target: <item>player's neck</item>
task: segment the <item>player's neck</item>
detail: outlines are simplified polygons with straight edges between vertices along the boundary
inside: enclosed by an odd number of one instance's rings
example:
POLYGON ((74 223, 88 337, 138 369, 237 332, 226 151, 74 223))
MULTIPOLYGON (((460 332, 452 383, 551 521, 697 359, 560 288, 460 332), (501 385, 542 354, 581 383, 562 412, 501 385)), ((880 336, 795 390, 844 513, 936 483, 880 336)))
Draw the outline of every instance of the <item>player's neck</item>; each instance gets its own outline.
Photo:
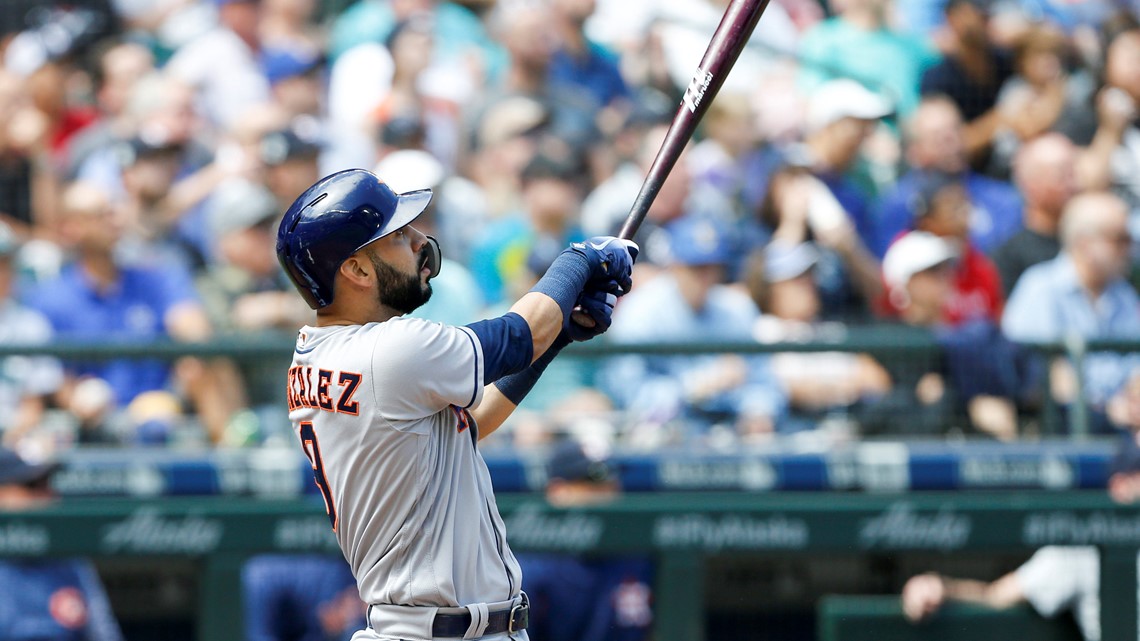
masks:
POLYGON ((386 306, 376 303, 369 305, 354 305, 348 304, 338 305, 339 300, 326 307, 317 311, 316 327, 332 326, 359 325, 376 322, 383 322, 401 315, 398 311, 386 306))

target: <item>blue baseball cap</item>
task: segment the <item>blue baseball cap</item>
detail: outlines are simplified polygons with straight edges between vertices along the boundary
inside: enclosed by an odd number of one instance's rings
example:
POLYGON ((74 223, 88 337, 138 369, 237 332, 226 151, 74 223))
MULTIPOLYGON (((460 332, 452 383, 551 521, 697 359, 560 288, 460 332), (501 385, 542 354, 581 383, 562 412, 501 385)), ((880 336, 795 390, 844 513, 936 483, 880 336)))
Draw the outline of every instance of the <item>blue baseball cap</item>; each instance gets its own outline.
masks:
POLYGON ((705 265, 725 265, 731 260, 732 248, 728 231, 724 224, 712 218, 688 215, 669 223, 665 228, 669 242, 669 263, 694 266, 705 265))
POLYGON ((275 49, 266 51, 261 56, 262 69, 271 85, 275 85, 284 80, 304 75, 321 64, 322 60, 316 51, 275 49))
POLYGON ((580 481, 600 483, 614 479, 615 471, 604 458, 594 458, 588 455, 582 445, 573 438, 559 442, 554 448, 547 462, 547 474, 549 479, 560 479, 566 481, 580 481))
POLYGON ((34 464, 27 461, 11 449, 0 447, 0 486, 7 485, 34 485, 47 479, 60 466, 55 463, 48 463, 34 464))

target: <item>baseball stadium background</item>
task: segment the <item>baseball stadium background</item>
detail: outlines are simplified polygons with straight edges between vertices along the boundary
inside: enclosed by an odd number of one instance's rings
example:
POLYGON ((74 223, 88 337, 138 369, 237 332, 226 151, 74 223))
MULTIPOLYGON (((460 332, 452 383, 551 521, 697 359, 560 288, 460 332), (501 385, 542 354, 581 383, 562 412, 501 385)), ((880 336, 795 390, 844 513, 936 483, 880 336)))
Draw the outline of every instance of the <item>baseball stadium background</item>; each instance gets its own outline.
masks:
MULTIPOLYGON (((614 616, 606 632, 578 638, 684 640, 1082 639, 1073 611, 1092 594, 1105 641, 1138 638, 1140 384, 1140 262, 1140 28, 1134 3, 1124 0, 774 0, 642 229, 634 292, 620 302, 609 334, 567 350, 504 429, 481 443, 515 552, 580 558, 618 578, 619 589, 567 589, 545 614, 571 630, 573 617, 614 616), (899 596, 909 578, 928 572, 989 582, 1016 570, 1040 547, 1095 546, 1097 563, 1052 578, 1084 589, 1056 607, 950 602, 919 623, 905 617, 899 596), (557 479, 606 490, 577 503, 552 498, 557 479), (622 583, 621 564, 633 559, 649 569, 622 583), (558 459, 570 441, 581 460, 558 459)), ((371 167, 398 191, 432 187, 437 195, 422 223, 441 240, 446 261, 424 317, 458 325, 505 311, 568 242, 617 229, 727 1, 704 0, 0 0, 0 388, 3 449, 0 490, 31 465, 49 476, 32 500, 0 498, 0 601, 36 593, 39 568, 64 559, 90 560, 125 640, 245 639, 251 616, 278 620, 318 610, 331 631, 336 617, 315 591, 283 607, 253 597, 260 586, 249 560, 266 559, 302 584, 340 558, 317 488, 286 419, 286 373, 296 330, 310 314, 280 274, 271 250, 277 221, 294 196, 326 172, 371 167)), ((22 614, 0 608, 0 640, 17 638, 21 618, 42 611, 65 628, 82 619, 48 594, 22 614)))

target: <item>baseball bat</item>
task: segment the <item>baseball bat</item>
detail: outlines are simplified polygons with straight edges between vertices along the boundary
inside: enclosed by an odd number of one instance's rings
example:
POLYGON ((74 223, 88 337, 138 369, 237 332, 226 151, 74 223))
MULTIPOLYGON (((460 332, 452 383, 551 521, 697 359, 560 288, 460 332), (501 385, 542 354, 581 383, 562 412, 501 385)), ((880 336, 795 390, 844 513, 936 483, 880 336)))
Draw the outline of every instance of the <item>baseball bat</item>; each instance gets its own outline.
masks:
MULTIPOLYGON (((770 0, 732 0, 720 22, 685 93, 663 142, 649 169, 631 209, 619 233, 620 238, 632 240, 666 179, 724 81, 750 37, 770 0)), ((573 313, 574 321, 585 327, 594 327, 593 319, 576 307, 573 313)))
POLYGON ((646 176, 629 214, 619 233, 619 238, 632 239, 646 216, 661 187, 740 54, 770 0, 732 0, 716 30, 692 80, 686 90, 666 136, 646 176))

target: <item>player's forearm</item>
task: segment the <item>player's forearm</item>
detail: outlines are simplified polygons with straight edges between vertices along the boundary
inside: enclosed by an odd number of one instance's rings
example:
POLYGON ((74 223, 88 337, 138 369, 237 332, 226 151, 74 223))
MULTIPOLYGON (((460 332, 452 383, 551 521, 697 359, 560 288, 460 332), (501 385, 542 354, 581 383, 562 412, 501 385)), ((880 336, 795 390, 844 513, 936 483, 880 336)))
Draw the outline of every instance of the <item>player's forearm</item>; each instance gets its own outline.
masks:
POLYGON ((1025 600, 1015 573, 1010 573, 992 582, 944 577, 942 578, 945 588, 947 599, 980 604, 995 608, 1004 609, 1018 604, 1025 600))
POLYGON ((510 310, 520 315, 527 323, 531 331, 533 350, 532 363, 543 355, 559 334, 562 328, 564 319, 562 310, 558 303, 548 295, 537 292, 530 292, 522 297, 510 310))
POLYGON ((493 384, 485 387, 483 399, 479 406, 470 412, 478 427, 478 438, 481 440, 499 428, 518 406, 510 400, 493 384))

